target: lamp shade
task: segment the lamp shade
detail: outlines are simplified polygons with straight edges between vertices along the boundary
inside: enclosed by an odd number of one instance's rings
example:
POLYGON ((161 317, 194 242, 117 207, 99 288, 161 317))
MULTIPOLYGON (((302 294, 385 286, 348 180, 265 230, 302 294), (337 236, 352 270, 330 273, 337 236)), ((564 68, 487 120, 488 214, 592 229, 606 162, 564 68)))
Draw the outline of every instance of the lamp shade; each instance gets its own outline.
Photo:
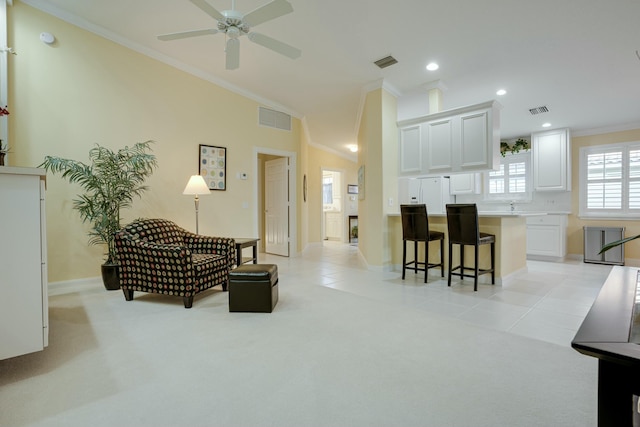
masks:
POLYGON ((201 175, 194 175, 190 177, 190 178, 183 192, 184 195, 207 195, 211 193, 204 179, 201 175))

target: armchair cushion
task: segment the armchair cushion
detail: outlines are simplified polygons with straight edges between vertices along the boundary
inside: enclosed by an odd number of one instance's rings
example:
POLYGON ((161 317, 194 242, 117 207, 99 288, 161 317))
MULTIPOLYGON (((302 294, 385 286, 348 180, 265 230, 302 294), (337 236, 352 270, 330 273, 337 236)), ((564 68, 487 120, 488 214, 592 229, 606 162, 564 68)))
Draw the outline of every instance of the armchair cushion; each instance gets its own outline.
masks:
POLYGON ((116 233, 115 240, 119 265, 120 286, 127 300, 132 300, 134 291, 138 291, 170 295, 183 296, 185 307, 190 308, 195 294, 220 284, 225 291, 228 287, 229 273, 236 260, 234 240, 230 238, 202 236, 188 232, 170 221, 161 219, 145 219, 135 221, 116 233))

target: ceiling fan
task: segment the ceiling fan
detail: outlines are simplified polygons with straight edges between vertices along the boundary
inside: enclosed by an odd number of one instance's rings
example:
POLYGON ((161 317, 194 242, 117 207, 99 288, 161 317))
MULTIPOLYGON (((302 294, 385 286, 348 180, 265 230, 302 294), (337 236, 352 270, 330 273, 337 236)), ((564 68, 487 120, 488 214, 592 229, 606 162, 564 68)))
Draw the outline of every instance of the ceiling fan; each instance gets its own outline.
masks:
POLYGON ((250 31, 250 28, 292 12, 293 8, 287 0, 275 0, 246 14, 241 13, 235 10, 235 0, 232 0, 232 9, 219 12, 205 0, 189 0, 195 5, 217 21, 217 28, 204 29, 159 35, 158 40, 166 41, 215 34, 219 32, 225 34, 227 38, 225 47, 226 61, 226 69, 231 70, 239 68, 239 37, 246 34, 250 41, 293 59, 300 57, 301 50, 282 42, 262 34, 250 31))

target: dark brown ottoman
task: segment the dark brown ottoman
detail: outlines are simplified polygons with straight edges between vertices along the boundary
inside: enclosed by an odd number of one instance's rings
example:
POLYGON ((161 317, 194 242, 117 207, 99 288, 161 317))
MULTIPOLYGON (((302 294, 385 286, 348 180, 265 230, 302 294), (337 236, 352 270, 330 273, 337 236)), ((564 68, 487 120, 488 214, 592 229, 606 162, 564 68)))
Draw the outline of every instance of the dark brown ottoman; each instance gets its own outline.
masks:
POLYGON ((268 313, 272 312, 278 300, 278 280, 277 265, 271 264, 244 264, 231 271, 229 277, 229 312, 264 312, 268 313))

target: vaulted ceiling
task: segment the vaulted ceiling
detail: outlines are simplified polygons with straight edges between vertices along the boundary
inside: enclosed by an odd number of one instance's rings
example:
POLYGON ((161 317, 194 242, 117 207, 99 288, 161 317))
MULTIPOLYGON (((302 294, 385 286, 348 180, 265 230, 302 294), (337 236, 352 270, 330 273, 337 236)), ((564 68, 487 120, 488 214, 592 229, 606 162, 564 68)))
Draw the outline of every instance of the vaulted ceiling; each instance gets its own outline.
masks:
MULTIPOLYGON (((240 37, 240 64, 237 70, 225 70, 224 33, 170 41, 159 41, 156 35, 205 28, 216 28, 216 21, 188 0, 22 0, 23 2, 157 58, 261 101, 264 105, 302 118, 312 142, 353 158, 346 145, 355 143, 363 92, 381 82, 398 98, 400 119, 427 112, 427 88, 437 86, 443 89, 444 110, 496 99, 502 104, 501 139, 521 137, 540 130, 545 121, 553 128, 568 127, 575 133, 640 127, 640 2, 636 0, 538 0, 532 3, 509 0, 410 0, 388 1, 355 0, 289 0, 294 11, 251 29, 301 49, 301 58, 290 59, 252 42, 246 37, 240 37), (381 70, 373 62, 390 54, 399 62, 381 70), (433 60, 441 66, 437 71, 426 71, 425 66, 433 60), (529 110, 546 105, 548 112, 532 115, 529 110), (508 94, 498 97, 495 92, 503 87, 508 94)), ((269 0, 236 0, 235 9, 245 14, 266 4, 269 0)), ((232 0, 206 0, 218 11, 231 9, 232 0)))

